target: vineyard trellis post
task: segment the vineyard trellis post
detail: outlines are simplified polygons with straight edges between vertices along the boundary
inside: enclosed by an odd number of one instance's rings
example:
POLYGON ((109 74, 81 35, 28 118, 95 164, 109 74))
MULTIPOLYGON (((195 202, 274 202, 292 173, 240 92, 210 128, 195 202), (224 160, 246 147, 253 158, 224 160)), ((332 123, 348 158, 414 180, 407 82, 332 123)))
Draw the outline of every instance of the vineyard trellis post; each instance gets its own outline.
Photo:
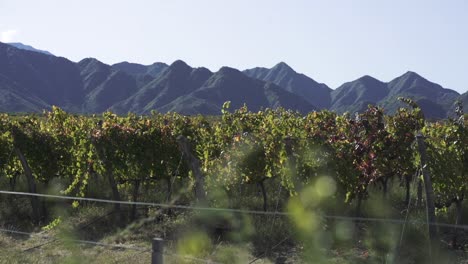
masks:
POLYGON ((152 242, 152 251, 151 264, 163 264, 163 259, 164 243, 163 239, 159 238, 154 238, 152 242))
MULTIPOLYGON (((24 173, 27 179, 28 187, 30 193, 37 193, 37 189, 35 180, 30 167, 25 157, 19 148, 15 147, 15 151, 21 164, 23 168, 24 173)), ((36 224, 38 225, 41 220, 41 215, 39 206, 40 206, 39 198, 37 197, 31 197, 31 206, 32 204, 33 217, 36 224)))
MULTIPOLYGON (((121 197, 118 188, 118 184, 114 178, 113 167, 112 163, 108 160, 106 154, 105 150, 101 149, 101 147, 97 145, 95 141, 93 141, 94 147, 95 145, 97 155, 98 157, 102 162, 105 170, 104 175, 107 179, 110 187, 111 187, 113 199, 116 201, 121 201, 121 197)), ((125 218, 121 209, 120 203, 115 203, 114 205, 114 209, 117 215, 117 221, 118 225, 122 226, 125 218)))
POLYGON ((206 199, 206 196, 204 188, 204 176, 200 169, 200 161, 194 155, 192 151, 192 147, 190 145, 187 138, 181 135, 182 136, 177 137, 177 141, 180 149, 184 156, 189 167, 192 171, 195 178, 195 191, 197 202, 204 203, 206 199))
POLYGON ((430 172, 427 166, 428 162, 427 157, 426 147, 423 135, 419 132, 416 136, 418 147, 418 151, 420 155, 420 160, 421 166, 424 182, 426 198, 426 209, 428 224, 430 243, 431 241, 431 250, 437 248, 433 246, 437 240, 437 232, 435 210, 434 193, 432 185, 431 177, 430 172))

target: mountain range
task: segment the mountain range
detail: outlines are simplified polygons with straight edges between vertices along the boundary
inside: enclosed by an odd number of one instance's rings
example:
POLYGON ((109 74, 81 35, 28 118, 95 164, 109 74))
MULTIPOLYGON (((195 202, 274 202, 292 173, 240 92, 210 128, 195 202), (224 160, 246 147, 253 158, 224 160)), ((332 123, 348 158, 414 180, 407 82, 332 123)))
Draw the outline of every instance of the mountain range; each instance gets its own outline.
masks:
POLYGON ((334 89, 307 76, 297 72, 282 61, 270 69, 259 67, 242 71, 225 66, 215 73, 205 68, 194 68, 179 60, 169 65, 159 62, 149 65, 125 62, 109 65, 89 57, 76 63, 20 43, 6 44, 0 42, 0 112, 38 112, 56 105, 68 111, 78 113, 99 113, 110 110, 119 114, 130 112, 146 114, 154 110, 161 112, 177 112, 190 115, 199 114, 218 115, 224 101, 230 101, 233 109, 246 105, 254 112, 264 108, 274 108, 281 107, 305 113, 316 110, 327 109, 341 113, 363 111, 370 104, 382 105, 387 113, 392 113, 402 106, 397 97, 401 96, 413 98, 421 107, 427 117, 438 119, 452 116, 455 100, 463 100, 466 109, 468 109, 468 93, 460 94, 453 90, 447 89, 426 79, 414 72, 408 72, 388 82, 382 82, 370 76, 364 76, 334 89))
POLYGON ((48 55, 54 55, 48 51, 37 49, 31 46, 23 44, 24 43, 15 42, 11 42, 13 43, 6 43, 9 45, 16 47, 16 48, 26 50, 33 51, 41 53, 48 55))

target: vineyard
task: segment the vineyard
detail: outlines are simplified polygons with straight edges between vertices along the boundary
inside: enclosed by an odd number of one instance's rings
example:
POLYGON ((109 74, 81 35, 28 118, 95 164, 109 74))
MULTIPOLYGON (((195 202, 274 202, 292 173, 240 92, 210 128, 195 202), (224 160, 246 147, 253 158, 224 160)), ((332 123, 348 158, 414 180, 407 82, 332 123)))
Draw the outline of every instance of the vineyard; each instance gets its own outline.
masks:
MULTIPOLYGON (((412 100, 402 99, 409 107, 400 109, 393 115, 384 115, 381 108, 370 106, 364 113, 339 115, 326 110, 305 115, 281 109, 251 112, 245 107, 232 111, 226 102, 219 117, 185 116, 174 113, 119 116, 109 112, 99 115, 88 116, 69 114, 56 107, 41 115, 12 116, 0 114, 0 228, 52 236, 135 245, 148 245, 154 236, 170 241, 168 249, 189 258, 174 263, 195 263, 194 257, 220 263, 326 263, 330 261, 358 263, 432 263, 464 263, 468 258, 468 233, 465 197, 468 190, 468 129, 461 104, 457 105, 452 119, 428 122, 419 108, 412 100), (91 216, 99 218, 99 223, 87 223, 91 216), (55 199, 46 195, 65 197, 70 199, 55 199)), ((65 243, 62 256, 52 256, 43 263, 95 259, 95 255, 82 253, 96 248, 79 248, 65 243)), ((39 251, 51 245, 6 232, 0 240, 0 246, 25 243, 39 251)), ((28 262, 24 247, 1 252, 28 262)), ((141 254, 139 261, 150 261, 141 254)))

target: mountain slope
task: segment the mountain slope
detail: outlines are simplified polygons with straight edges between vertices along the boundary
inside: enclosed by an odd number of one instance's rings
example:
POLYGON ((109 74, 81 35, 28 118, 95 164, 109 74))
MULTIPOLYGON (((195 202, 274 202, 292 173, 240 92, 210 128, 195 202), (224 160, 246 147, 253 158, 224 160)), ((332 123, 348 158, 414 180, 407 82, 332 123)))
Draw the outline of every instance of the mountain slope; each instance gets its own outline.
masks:
POLYGON ((112 68, 126 72, 127 74, 136 76, 139 75, 148 75, 154 77, 158 75, 164 70, 169 67, 167 64, 158 62, 150 65, 143 65, 135 63, 123 62, 115 64, 114 65, 113 63, 112 68))
POLYGON ((434 118, 445 118, 451 110, 453 103, 459 96, 458 92, 443 87, 435 83, 429 81, 416 73, 410 71, 396 78, 388 83, 389 94, 378 103, 381 105, 390 113, 394 113, 398 108, 404 106, 402 103, 397 100, 397 97, 407 97, 411 98, 417 102, 427 117, 434 118))
POLYGON ((14 83, 4 76, 0 74, 0 112, 39 112, 50 107, 51 106, 44 102, 40 99, 32 95, 14 83))
POLYGON ((77 67, 78 67, 80 71, 80 75, 83 81, 83 88, 85 92, 91 91, 104 82, 108 77, 111 74, 112 70, 110 66, 103 63, 93 58, 86 58, 77 63, 77 67))
POLYGON ((81 78, 79 71, 74 63, 64 58, 52 56, 36 52, 18 49, 12 46, 0 43, 0 73, 11 82, 25 90, 32 96, 36 97, 50 105, 56 105, 70 111, 79 111, 78 107, 83 101, 84 95, 81 78))
POLYGON ((175 62, 162 72, 152 81, 138 90, 135 94, 131 96, 127 99, 113 106, 112 109, 120 113, 131 112, 144 113, 162 107, 181 96, 189 93, 200 87, 212 74, 210 71, 204 68, 193 69, 184 62, 179 60, 175 62))
POLYGON ((332 100, 330 109, 342 113, 347 111, 350 112, 359 112, 365 110, 368 104, 376 104, 386 96, 388 95, 389 91, 386 83, 380 81, 370 76, 364 76, 354 81, 345 83, 332 92, 331 95, 332 100))
POLYGON ((32 51, 49 55, 53 56, 53 54, 49 52, 44 50, 40 50, 28 45, 26 45, 22 43, 17 42, 15 43, 5 43, 7 44, 16 47, 16 48, 25 50, 32 51))
POLYGON ((283 107, 289 109, 294 109, 304 113, 317 109, 306 101, 295 94, 288 92, 276 85, 248 77, 241 72, 233 68, 223 67, 209 78, 200 88, 193 92, 184 96, 178 98, 169 104, 160 109, 161 112, 173 111, 188 114, 194 114, 198 113, 205 114, 220 114, 220 110, 223 103, 227 101, 231 101, 231 108, 236 109, 242 107, 245 103, 251 111, 257 111, 263 108, 272 108, 283 107))
POLYGON ((455 118, 456 116, 457 102, 460 101, 462 102, 463 112, 465 115, 465 120, 468 121, 468 119, 466 118, 468 115, 468 91, 459 96, 453 103, 448 112, 447 116, 450 118, 455 118))
POLYGON ((460 100, 461 100, 463 104, 464 112, 467 113, 468 113, 468 92, 463 93, 465 94, 459 95, 461 96, 457 99, 460 100))
POLYGON ((112 67, 92 58, 81 60, 77 65, 80 70, 81 76, 83 80, 84 90, 87 92, 83 106, 83 112, 93 113, 106 111, 113 105, 133 95, 138 90, 136 78, 122 71, 113 69, 112 67))
POLYGON ((332 90, 324 84, 319 83, 303 74, 298 73, 285 63, 281 62, 270 69, 264 68, 256 68, 243 71, 247 75, 253 78, 273 83, 287 91, 302 97, 311 104, 321 109, 326 109, 330 107, 331 101, 331 96, 330 94, 332 90))
POLYGON ((380 105, 389 114, 395 113, 399 107, 406 107, 406 105, 399 101, 397 97, 405 97, 410 98, 417 102, 427 117, 432 118, 445 118, 452 110, 452 106, 459 94, 453 90, 447 89, 435 83, 431 82, 419 75, 413 72, 408 72, 387 83, 382 82, 369 76, 365 76, 351 82, 345 83, 332 92, 332 102, 331 109, 340 113, 347 112, 360 112, 366 109, 368 104, 380 105))
POLYGON ((368 104, 376 104, 384 107, 387 113, 392 113, 404 105, 396 99, 401 96, 413 98, 419 104, 428 118, 444 118, 453 114, 455 100, 460 99, 464 101, 465 109, 468 109, 468 93, 460 94, 430 81, 413 72, 408 72, 386 84, 369 76, 364 76, 354 81, 345 83, 333 91, 325 85, 295 71, 285 63, 280 63, 271 68, 255 68, 241 72, 235 69, 224 67, 214 74, 205 68, 193 68, 182 61, 177 61, 169 66, 163 63, 146 65, 124 62, 110 66, 91 57, 75 63, 63 58, 34 51, 20 49, 0 42, 0 111, 9 112, 38 112, 56 105, 70 112, 83 113, 99 113, 110 109, 118 113, 126 113, 130 111, 138 113, 149 113, 152 109, 163 112, 174 111, 190 114, 220 114, 220 107, 226 101, 230 101, 233 109, 247 104, 248 108, 254 111, 264 108, 283 107, 305 113, 314 109, 330 109, 341 113, 346 111, 357 112, 365 110, 368 104))

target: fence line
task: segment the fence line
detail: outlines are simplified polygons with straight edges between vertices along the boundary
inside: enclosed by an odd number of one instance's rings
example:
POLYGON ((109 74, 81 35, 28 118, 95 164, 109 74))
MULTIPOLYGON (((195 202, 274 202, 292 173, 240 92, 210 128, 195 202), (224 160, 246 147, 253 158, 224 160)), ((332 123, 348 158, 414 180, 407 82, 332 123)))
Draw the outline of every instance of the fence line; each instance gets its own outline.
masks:
POLYGON ((57 195, 43 194, 36 193, 20 192, 8 191, 0 190, 0 194, 30 196, 40 197, 47 198, 68 200, 77 201, 83 201, 103 203, 116 204, 128 205, 147 206, 167 208, 180 209, 188 210, 205 211, 217 211, 239 213, 255 214, 264 215, 290 215, 290 213, 282 212, 261 211, 226 208, 204 207, 192 206, 180 205, 176 205, 164 203, 138 202, 126 201, 121 201, 105 199, 93 198, 77 197, 57 195))
MULTIPOLYGON (((147 206, 169 208, 189 210, 200 211, 225 212, 273 216, 277 215, 286 216, 290 216, 293 214, 286 212, 260 211, 228 208, 202 207, 195 206, 179 205, 160 203, 141 202, 121 201, 102 199, 94 198, 76 197, 56 195, 33 193, 8 191, 0 190, 0 194, 14 195, 31 196, 67 200, 96 202, 100 203, 119 204, 128 205, 147 206)), ((403 224, 408 222, 413 224, 430 225, 459 229, 468 230, 468 225, 459 225, 443 223, 429 223, 422 221, 407 221, 404 219, 378 218, 366 217, 356 217, 332 215, 319 215, 320 218, 336 220, 351 221, 374 222, 384 222, 398 224, 403 224)))
MULTIPOLYGON (((71 239, 56 239, 58 240, 66 242, 72 242, 81 244, 85 244, 104 247, 115 248, 127 249, 131 250, 142 251, 152 250, 148 248, 130 246, 124 245, 113 244, 109 244, 98 242, 85 240, 71 239)), ((26 232, 7 229, 0 228, 0 232, 16 234, 28 236, 33 237, 49 238, 52 236, 43 235, 36 233, 32 233, 26 232)))
MULTIPOLYGON (((151 248, 140 247, 123 245, 113 244, 108 244, 100 242, 86 240, 70 239, 56 239, 65 242, 71 242, 81 244, 91 245, 110 248, 117 248, 125 250, 132 250, 137 251, 140 253, 148 252, 152 252, 151 248)), ((164 252, 163 255, 179 258, 201 262, 213 264, 220 264, 211 260, 198 258, 190 256, 176 254, 174 253, 164 252)), ((50 238, 50 236, 20 231, 8 229, 0 228, 0 232, 15 234, 28 236, 35 237, 50 238)))
MULTIPOLYGON (((13 230, 6 229, 0 228, 0 232, 16 234, 28 236, 37 236, 37 234, 25 232, 13 230)), ((44 238, 50 238, 45 236, 44 236, 44 238)))

